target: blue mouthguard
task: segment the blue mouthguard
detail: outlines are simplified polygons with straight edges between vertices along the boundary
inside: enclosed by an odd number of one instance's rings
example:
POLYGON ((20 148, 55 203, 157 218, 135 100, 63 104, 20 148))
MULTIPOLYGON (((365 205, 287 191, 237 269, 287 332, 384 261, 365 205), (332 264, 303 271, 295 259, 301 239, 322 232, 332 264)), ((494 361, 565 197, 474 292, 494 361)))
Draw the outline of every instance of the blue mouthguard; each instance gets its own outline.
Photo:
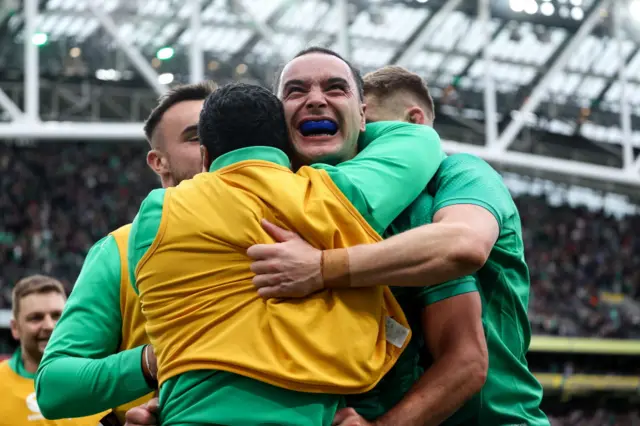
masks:
POLYGON ((309 121, 305 122, 301 125, 300 129, 304 134, 317 133, 335 133, 337 130, 337 125, 333 122, 329 120, 321 120, 317 121, 309 121))

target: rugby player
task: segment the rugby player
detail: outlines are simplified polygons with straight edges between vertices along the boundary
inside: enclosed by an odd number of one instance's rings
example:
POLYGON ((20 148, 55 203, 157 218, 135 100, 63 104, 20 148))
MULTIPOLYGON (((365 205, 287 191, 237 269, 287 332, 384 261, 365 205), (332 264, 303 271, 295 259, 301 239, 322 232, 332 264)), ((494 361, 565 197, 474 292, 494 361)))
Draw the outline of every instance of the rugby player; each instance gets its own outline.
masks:
POLYGON ((96 413, 92 416, 72 419, 64 419, 53 422, 47 421, 43 416, 36 400, 34 384, 34 377, 54 327, 59 319, 66 301, 66 295, 62 284, 52 277, 41 275, 33 275, 24 278, 17 282, 12 291, 12 318, 10 323, 12 335, 19 342, 19 346, 11 358, 0 363, 0 426, 54 425, 79 426, 97 426, 104 413, 96 413))
MULTIPOLYGON (((519 213, 499 174, 480 158, 460 153, 444 160, 437 174, 425 192, 391 226, 387 235, 401 234, 376 244, 349 248, 343 258, 350 266, 343 271, 353 287, 368 287, 393 282, 397 287, 393 289, 417 335, 422 324, 427 348, 420 351, 427 371, 394 408, 385 405, 408 388, 383 381, 370 396, 350 401, 360 412, 378 425, 484 424, 507 425, 550 425, 539 407, 543 389, 528 369, 525 356, 529 346, 531 332, 527 316, 529 276, 524 256, 519 213), (434 286, 420 290, 419 297, 404 293, 413 286, 434 286), (477 270, 476 276, 446 281, 477 270), (382 410, 375 411, 376 398, 382 410), (487 347, 490 360, 487 371, 487 347)), ((272 236, 286 242, 275 247, 257 246, 248 252, 260 259, 252 268, 259 275, 253 280, 264 297, 299 296, 320 287, 323 280, 318 265, 319 253, 293 234, 266 223, 272 236)), ((366 113, 368 122, 383 120, 399 120, 432 126, 433 120, 433 102, 421 78, 400 67, 387 67, 365 76, 366 113)), ((347 409, 337 414, 336 423, 368 424, 356 411, 347 409)))
MULTIPOLYGON (((123 424, 127 409, 147 401, 156 387, 154 361, 144 327, 144 319, 141 313, 138 300, 129 283, 126 255, 130 225, 126 225, 98 241, 89 251, 68 303, 52 336, 37 374, 36 383, 37 399, 44 416, 50 419, 82 416, 112 409, 123 424)), ((200 148, 197 131, 198 118, 205 98, 216 88, 209 83, 175 87, 163 96, 147 120, 144 131, 151 148, 147 156, 147 164, 159 177, 163 187, 175 186, 183 180, 190 178, 201 171, 200 148)))
MULTIPOLYGON (((147 331, 158 356, 161 424, 330 425, 341 398, 335 394, 359 393, 370 389, 394 363, 406 341, 393 343, 392 332, 380 332, 389 316, 404 325, 404 316, 388 291, 373 293, 322 291, 301 303, 263 302, 251 286, 250 260, 244 252, 252 243, 269 241, 257 218, 266 217, 301 231, 319 247, 344 247, 373 240, 419 195, 438 167, 442 156, 437 135, 431 128, 395 122, 370 124, 360 141, 368 147, 352 160, 336 166, 316 164, 293 173, 285 153, 290 148, 289 135, 281 102, 264 87, 234 83, 217 90, 206 101, 198 124, 206 172, 172 189, 154 191, 144 201, 132 227, 129 246, 130 280, 138 292, 147 323, 147 331), (360 330, 361 338, 353 341, 352 330, 360 330)), ((354 149, 364 125, 364 113, 354 78, 346 64, 337 62, 329 91, 332 99, 328 109, 309 105, 296 111, 296 131, 324 145, 335 145, 346 139, 354 149), (353 108, 359 113, 349 116, 344 113, 353 108)), ((341 266, 325 258, 325 272, 341 266)), ((297 83, 289 81, 292 98, 297 83)), ((327 282, 329 289, 342 284, 327 282)))

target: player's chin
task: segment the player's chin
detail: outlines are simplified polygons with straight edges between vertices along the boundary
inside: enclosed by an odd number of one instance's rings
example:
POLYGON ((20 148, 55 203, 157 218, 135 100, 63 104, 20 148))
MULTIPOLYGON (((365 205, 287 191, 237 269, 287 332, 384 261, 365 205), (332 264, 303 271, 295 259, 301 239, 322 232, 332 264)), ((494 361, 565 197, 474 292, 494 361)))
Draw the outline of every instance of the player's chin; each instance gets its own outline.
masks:
POLYGON ((39 351, 41 351, 43 354, 45 350, 47 345, 48 345, 49 339, 40 339, 42 340, 38 340, 37 344, 39 351))
POLYGON ((293 142, 296 151, 304 156, 304 157, 314 159, 314 161, 320 161, 325 158, 332 157, 340 152, 342 148, 343 142, 342 136, 338 133, 335 135, 309 136, 304 136, 300 134, 295 135, 293 142))

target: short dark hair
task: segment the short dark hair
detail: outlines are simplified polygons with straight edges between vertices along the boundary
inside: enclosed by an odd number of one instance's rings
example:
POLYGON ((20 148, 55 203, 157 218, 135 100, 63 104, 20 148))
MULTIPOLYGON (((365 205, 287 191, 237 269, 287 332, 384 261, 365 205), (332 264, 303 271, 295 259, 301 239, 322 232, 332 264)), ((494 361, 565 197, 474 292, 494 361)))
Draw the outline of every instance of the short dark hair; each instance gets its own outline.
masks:
POLYGON ((230 83, 218 89, 207 98, 202 109, 198 126, 200 142, 207 150, 211 161, 224 154, 240 148, 256 146, 268 146, 280 149, 288 154, 289 148, 289 140, 286 122, 282 102, 269 90, 261 86, 241 83, 230 83))
POLYGON ((426 83, 419 75, 408 70, 400 66, 393 65, 384 67, 369 73, 364 76, 364 91, 366 95, 371 95, 376 97, 383 98, 403 90, 412 94, 416 97, 418 101, 422 102, 434 119, 435 117, 435 105, 426 83))
MULTIPOLYGON (((309 54, 318 53, 333 56, 341 60, 348 66, 356 84, 356 87, 360 101, 364 101, 364 84, 362 76, 359 70, 351 63, 338 53, 330 49, 318 46, 311 46, 300 51, 295 55, 293 59, 309 54)), ((287 64, 283 64, 279 69, 275 77, 274 85, 273 89, 275 93, 277 93, 280 83, 281 74, 287 64)))
POLYGON ((168 109, 180 102, 198 100, 204 100, 217 89, 217 85, 213 82, 209 81, 204 81, 200 83, 176 86, 168 91, 159 98, 158 105, 152 111, 146 121, 144 127, 144 131, 147 139, 151 144, 151 138, 155 129, 168 109))

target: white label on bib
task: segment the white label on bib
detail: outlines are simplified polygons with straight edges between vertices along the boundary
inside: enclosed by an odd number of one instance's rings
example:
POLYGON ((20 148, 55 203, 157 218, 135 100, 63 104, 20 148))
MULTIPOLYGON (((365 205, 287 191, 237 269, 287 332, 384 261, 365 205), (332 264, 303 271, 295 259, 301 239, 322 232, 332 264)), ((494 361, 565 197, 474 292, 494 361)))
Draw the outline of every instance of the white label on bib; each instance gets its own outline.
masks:
POLYGON ((402 348, 410 332, 408 328, 405 327, 392 318, 387 316, 385 320, 386 341, 398 348, 402 348))

